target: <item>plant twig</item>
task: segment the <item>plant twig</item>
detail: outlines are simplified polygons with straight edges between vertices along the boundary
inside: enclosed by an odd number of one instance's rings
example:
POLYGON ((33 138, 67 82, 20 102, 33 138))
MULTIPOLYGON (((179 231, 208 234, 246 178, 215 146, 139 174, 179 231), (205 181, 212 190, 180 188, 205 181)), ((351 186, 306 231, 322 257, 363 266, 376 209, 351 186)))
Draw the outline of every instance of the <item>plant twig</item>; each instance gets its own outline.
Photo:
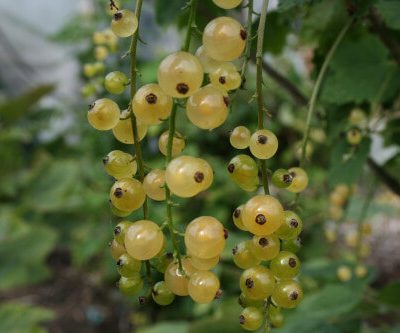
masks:
POLYGON ((384 184, 394 193, 400 196, 400 184, 395 178, 385 171, 382 167, 377 164, 370 158, 368 158, 367 162, 369 167, 384 184))
POLYGON ((242 86, 243 88, 246 80, 245 75, 247 71, 248 65, 249 59, 250 61, 251 46, 252 24, 253 4, 253 0, 248 0, 247 9, 247 14, 246 29, 247 37, 245 49, 244 54, 244 58, 241 70, 241 78, 242 86))

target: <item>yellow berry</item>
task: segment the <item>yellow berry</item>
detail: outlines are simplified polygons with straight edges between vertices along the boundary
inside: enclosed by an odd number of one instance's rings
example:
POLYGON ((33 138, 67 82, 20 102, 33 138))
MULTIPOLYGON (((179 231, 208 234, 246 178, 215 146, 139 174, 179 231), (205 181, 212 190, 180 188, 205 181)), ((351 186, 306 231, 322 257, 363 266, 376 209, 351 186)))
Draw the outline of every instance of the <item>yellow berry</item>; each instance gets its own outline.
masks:
POLYGON ((241 83, 241 77, 240 73, 236 69, 235 65, 229 62, 225 62, 220 64, 217 68, 210 72, 210 80, 213 85, 222 89, 226 91, 234 90, 240 87, 241 83))
POLYGON ((220 287, 220 283, 218 277, 213 273, 209 271, 197 271, 191 275, 188 285, 188 291, 189 295, 196 303, 203 304, 209 303, 213 301, 220 287))
MULTIPOLYGON (((121 142, 127 144, 134 144, 134 139, 132 127, 132 120, 129 116, 130 114, 128 110, 126 110, 121 113, 121 118, 117 124, 113 129, 113 133, 116 139, 121 142)), ((140 142, 145 136, 147 132, 147 126, 137 122, 138 138, 140 142)))
POLYGON ((338 267, 337 272, 337 276, 340 281, 345 282, 349 281, 352 277, 352 273, 351 270, 348 266, 342 265, 338 267))
POLYGON ((133 35, 136 31, 138 27, 138 21, 135 13, 129 10, 120 10, 114 13, 111 25, 111 28, 115 35, 119 37, 129 37, 133 35))
POLYGON ((141 207, 145 200, 145 195, 142 184, 138 180, 130 178, 122 178, 114 183, 110 191, 110 195, 111 203, 117 208, 124 211, 132 211, 137 209, 141 207))
POLYGON ((137 165, 136 161, 132 155, 119 150, 112 151, 105 157, 103 159, 104 168, 108 174, 116 179, 127 178, 131 178, 136 174, 137 170, 137 165))
POLYGON ((165 170, 155 169, 151 171, 145 176, 145 177, 143 181, 143 188, 147 196, 154 200, 158 201, 162 201, 165 200, 166 196, 165 189, 165 170))
POLYGON ((111 100, 106 98, 101 99, 97 100, 92 104, 91 104, 87 115, 89 123, 97 130, 109 130, 114 128, 118 124, 120 115, 120 110, 118 106, 115 102, 111 100))
POLYGON ((209 73, 214 71, 219 65, 220 67, 221 62, 215 60, 209 57, 206 53, 203 46, 201 46, 196 50, 195 54, 202 66, 205 73, 209 73))
POLYGON ((251 152, 256 158, 261 159, 268 159, 274 156, 278 148, 278 140, 274 133, 268 130, 264 129, 262 130, 258 130, 251 136, 250 141, 249 147, 251 152))
POLYGON ((221 8, 226 9, 230 9, 234 8, 238 6, 242 3, 243 0, 213 0, 214 4, 221 8))
POLYGON ((185 258, 181 260, 182 264, 182 270, 179 269, 178 262, 173 262, 169 264, 165 272, 164 277, 165 282, 167 286, 175 295, 182 296, 186 296, 189 294, 188 289, 188 283, 191 275, 197 271, 190 263, 189 259, 185 258))
POLYGON ((286 189, 289 191, 295 193, 301 192, 307 187, 308 183, 308 176, 304 169, 297 167, 293 167, 288 170, 290 174, 292 177, 292 181, 291 185, 286 189))
MULTIPOLYGON (((171 157, 174 157, 178 155, 184 150, 185 146, 185 142, 184 138, 181 133, 175 132, 175 134, 173 138, 172 145, 171 157)), ((163 155, 167 156, 167 152, 169 133, 170 132, 166 131, 159 136, 158 146, 160 151, 163 155)))
POLYGON ((104 46, 96 46, 94 50, 94 53, 96 60, 101 61, 105 60, 108 56, 109 52, 107 48, 104 46))
POLYGON ((230 142, 232 146, 233 147, 237 149, 245 149, 249 146, 250 142, 251 133, 249 129, 247 127, 243 126, 238 126, 233 129, 230 135, 230 142))

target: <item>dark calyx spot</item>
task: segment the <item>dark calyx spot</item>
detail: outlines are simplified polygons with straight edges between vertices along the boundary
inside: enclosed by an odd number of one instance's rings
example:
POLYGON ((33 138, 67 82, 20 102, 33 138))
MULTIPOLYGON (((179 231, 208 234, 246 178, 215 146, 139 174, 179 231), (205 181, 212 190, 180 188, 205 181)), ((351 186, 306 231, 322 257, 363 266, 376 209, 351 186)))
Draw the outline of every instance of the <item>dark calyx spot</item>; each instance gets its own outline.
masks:
POLYGON ((226 229, 224 229, 224 239, 227 239, 229 235, 228 230, 226 229))
POLYGON ((254 287, 254 283, 253 279, 249 278, 247 278, 245 282, 246 287, 250 289, 254 287))
POLYGON ((122 12, 119 11, 117 12, 113 15, 114 20, 117 21, 121 19, 122 19, 123 15, 122 12))
POLYGON ((227 168, 230 173, 233 173, 235 168, 235 166, 232 162, 231 164, 229 164, 227 168))
POLYGON ((235 218, 239 218, 240 214, 241 214, 241 210, 237 208, 238 209, 235 209, 233 214, 235 218))
POLYGON ((140 306, 141 305, 142 305, 146 303, 146 298, 143 296, 139 296, 138 298, 140 306))
POLYGON ((246 40, 247 36, 247 32, 246 31, 242 29, 240 32, 240 36, 242 40, 246 40))
POLYGON ((293 179, 291 175, 289 174, 284 174, 282 178, 283 182, 286 184, 291 184, 293 179))
POLYGON ((258 135, 257 142, 258 140, 258 143, 262 144, 266 144, 267 140, 267 137, 264 135, 258 135))
POLYGON ((116 264, 117 264, 118 267, 122 267, 123 265, 123 261, 120 259, 119 259, 116 264))
POLYGON ((226 106, 227 108, 229 105, 229 101, 228 97, 224 96, 223 99, 224 103, 226 106))
POLYGON ((296 174, 293 170, 291 173, 290 171, 290 175, 292 178, 293 181, 293 178, 297 177, 296 176, 296 174))
POLYGON ((114 235, 119 235, 121 232, 122 231, 120 226, 116 226, 114 229, 114 235))
POLYGON ((159 294, 156 290, 152 289, 152 295, 157 296, 159 294))
POLYGON ((289 258, 288 263, 288 265, 292 268, 296 267, 297 263, 295 258, 289 258))
POLYGON ((155 104, 157 101, 157 96, 155 94, 151 93, 147 95, 146 96, 145 98, 148 104, 155 104))
POLYGON ((289 299, 295 301, 293 300, 297 300, 298 296, 298 292, 296 291, 292 291, 289 295, 289 299))
POLYGON ((176 87, 177 92, 180 94, 184 95, 188 93, 189 89, 188 85, 184 83, 178 83, 176 87))
POLYGON ((204 179, 204 175, 203 173, 198 171, 199 172, 196 172, 194 176, 194 180, 198 183, 201 183, 204 179))
POLYGON ((114 196, 118 198, 121 198, 123 194, 123 190, 120 188, 116 188, 114 192, 114 196))
POLYGON ((255 222, 260 225, 264 225, 267 221, 265 216, 262 214, 258 214, 255 219, 255 222))
POLYGON ((242 326, 245 322, 245 318, 244 315, 240 315, 239 317, 239 321, 242 326))
POLYGON ((103 164, 107 164, 109 160, 109 158, 110 157, 106 156, 102 159, 103 163, 103 164))
POLYGON ((220 289, 216 292, 215 299, 220 299, 222 297, 223 293, 222 289, 220 289))
POLYGON ((168 252, 165 254, 166 258, 171 259, 173 259, 173 253, 172 252, 168 252))
POLYGON ((95 106, 95 102, 91 103, 93 104, 89 104, 88 108, 90 112, 95 106))
POLYGON ((295 219, 291 219, 289 224, 291 228, 297 228, 298 226, 298 221, 295 219))
POLYGON ((226 79, 225 76, 220 76, 219 79, 219 83, 224 84, 226 83, 226 79))
POLYGON ((236 255, 238 251, 238 247, 236 245, 232 250, 232 254, 235 255, 236 255))
POLYGON ((258 242, 261 247, 265 247, 269 245, 269 243, 268 239, 267 239, 263 237, 261 238, 260 238, 258 242))

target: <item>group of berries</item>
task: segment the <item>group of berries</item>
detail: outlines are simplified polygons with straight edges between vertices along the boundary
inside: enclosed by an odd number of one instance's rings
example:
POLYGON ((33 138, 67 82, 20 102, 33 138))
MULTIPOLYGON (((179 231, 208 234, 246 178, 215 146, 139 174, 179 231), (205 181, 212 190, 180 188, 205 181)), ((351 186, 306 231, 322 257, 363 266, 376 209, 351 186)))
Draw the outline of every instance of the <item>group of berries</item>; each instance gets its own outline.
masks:
MULTIPOLYGON (((132 98, 127 110, 121 111, 117 103, 108 98, 101 98, 91 104, 87 115, 89 123, 96 129, 103 131, 112 130, 115 138, 124 144, 138 144, 146 135, 148 127, 161 124, 169 118, 175 107, 184 107, 189 121, 198 128, 211 130, 224 124, 229 112, 229 92, 240 87, 241 77, 232 61, 241 57, 246 45, 247 33, 239 22, 229 17, 219 17, 209 22, 203 32, 202 44, 193 55, 183 50, 169 55, 160 62, 157 74, 158 82, 144 85, 138 89, 132 98), (208 74, 209 84, 202 86, 204 74, 208 74)), ((132 222, 127 220, 122 221, 115 227, 111 250, 121 276, 118 284, 121 291, 127 295, 137 294, 145 286, 141 274, 142 261, 164 274, 164 280, 156 283, 151 290, 154 301, 161 305, 169 305, 178 296, 190 296, 196 303, 208 303, 221 295, 219 278, 210 270, 216 266, 225 245, 227 233, 221 222, 210 216, 200 216, 187 224, 184 236, 186 255, 180 256, 174 243, 175 254, 166 253, 166 238, 160 225, 147 219, 132 222)), ((241 295, 240 302, 244 309, 240 317, 241 326, 248 330, 257 330, 265 319, 263 305, 268 307, 268 320, 275 326, 281 326, 283 318, 279 308, 292 308, 298 305, 303 295, 302 289, 295 279, 300 269, 300 262, 295 253, 300 249, 299 235, 302 229, 302 221, 296 213, 284 209, 275 197, 266 194, 255 196, 235 210, 233 218, 236 227, 254 234, 252 239, 238 244, 233 251, 234 261, 240 268, 245 269, 240 280, 241 295), (270 261, 269 268, 261 265, 262 261, 270 261)), ((185 147, 185 139, 177 130, 173 133, 169 130, 160 135, 158 143, 160 152, 167 157, 166 169, 154 169, 148 172, 143 179, 137 175, 138 165, 137 157, 119 150, 112 151, 103 159, 105 171, 116 180, 110 190, 111 211, 118 217, 126 217, 143 206, 147 198, 170 205, 169 194, 184 198, 192 197, 212 186, 214 172, 208 162, 203 159, 187 155, 180 155, 185 147)), ((245 126, 238 126, 232 132, 230 138, 231 145, 239 150, 249 148, 251 153, 256 159, 265 160, 273 157, 278 148, 278 139, 271 131, 261 128, 252 134, 245 126)), ((233 181, 246 191, 255 191, 259 185, 258 167, 256 161, 248 155, 242 154, 233 158, 228 165, 228 171, 233 181)), ((275 186, 296 193, 303 191, 308 183, 308 176, 302 168, 295 167, 287 170, 279 169, 272 174, 272 181, 275 186)), ((138 20, 133 12, 126 9, 114 11, 111 29, 115 36, 126 37, 134 35, 138 27, 138 20)), ((123 72, 115 71, 105 75, 104 88, 111 94, 123 94, 130 80, 123 72)), ((216 5, 228 10, 239 5, 242 0, 212 0, 216 5)))
POLYGON ((348 143, 353 146, 356 146, 360 144, 362 140, 366 130, 367 122, 367 118, 363 110, 358 108, 354 108, 351 112, 348 119, 348 126, 349 128, 346 133, 346 138, 348 143))

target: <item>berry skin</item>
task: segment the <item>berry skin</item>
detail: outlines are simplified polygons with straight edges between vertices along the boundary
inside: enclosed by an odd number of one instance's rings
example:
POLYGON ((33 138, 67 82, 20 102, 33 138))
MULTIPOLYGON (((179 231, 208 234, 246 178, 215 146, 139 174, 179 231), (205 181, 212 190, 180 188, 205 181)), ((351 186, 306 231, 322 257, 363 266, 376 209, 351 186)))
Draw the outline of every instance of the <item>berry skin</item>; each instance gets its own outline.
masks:
POLYGON ((133 211, 141 207, 145 200, 145 195, 142 184, 138 180, 130 178, 123 178, 116 181, 112 187, 110 191, 110 195, 111 203, 117 208, 123 211, 133 211))
POLYGON ((245 204, 243 211, 243 223, 248 230, 255 235, 269 235, 276 231, 281 226, 284 221, 284 214, 283 207, 277 199, 269 195, 256 195, 245 204))
POLYGON ((285 211, 285 217, 284 222, 279 228, 276 232, 277 236, 281 239, 284 240, 288 240, 296 238, 301 233, 303 225, 303 223, 299 216, 295 213, 291 211, 285 211))
POLYGON ((121 292, 126 295, 128 296, 132 296, 140 291, 143 287, 143 281, 139 274, 130 277, 126 277, 122 276, 118 282, 118 286, 121 292))
MULTIPOLYGON (((180 133, 176 132, 175 133, 172 143, 172 150, 171 155, 172 157, 176 157, 178 155, 184 150, 185 146, 185 141, 183 137, 180 133)), ((167 152, 168 142, 169 133, 170 132, 166 131, 159 137, 158 145, 160 152, 165 156, 167 156, 167 152)))
POLYGON ((138 21, 135 13, 129 10, 120 10, 113 14, 113 18, 111 24, 111 28, 114 34, 119 37, 129 37, 133 35, 136 31, 138 27, 138 21))
POLYGON ((108 49, 104 46, 96 46, 94 50, 94 55, 96 60, 98 61, 102 61, 106 59, 108 57, 109 53, 108 49))
POLYGON ((277 278, 282 279, 288 279, 293 278, 299 274, 301 264, 299 258, 294 254, 286 251, 282 251, 270 262, 270 268, 273 273, 277 278))
POLYGON ((235 209, 232 215, 232 218, 235 225, 238 229, 245 231, 247 231, 246 227, 243 224, 242 217, 242 213, 244 206, 245 205, 241 205, 235 209))
POLYGON ((158 69, 158 81, 161 88, 167 95, 177 98, 185 98, 190 96, 201 87, 204 74, 201 64, 197 58, 188 52, 180 51, 169 55, 163 59, 158 69))
POLYGON ((282 241, 281 245, 282 251, 286 251, 294 253, 296 253, 300 250, 302 245, 301 242, 301 240, 298 236, 297 238, 289 240, 286 240, 282 241))
POLYGON ((297 193, 301 192, 307 187, 308 183, 308 176, 304 169, 297 167, 293 167, 288 170, 293 179, 292 178, 292 183, 288 188, 287 186, 287 190, 294 193, 297 193))
POLYGON ((182 265, 183 271, 180 272, 178 262, 172 262, 167 268, 164 275, 165 282, 167 286, 175 295, 182 296, 188 296, 188 285, 190 277, 197 270, 191 265, 189 260, 185 258, 186 259, 182 259, 182 265))
POLYGON ((243 293, 249 298, 256 300, 262 300, 270 296, 275 288, 275 278, 270 270, 262 266, 255 266, 248 269, 243 272, 240 278, 240 288, 243 293))
POLYGON ((365 125, 367 121, 367 117, 363 110, 359 109, 360 108, 356 108, 352 110, 349 117, 349 123, 354 126, 360 127, 365 125))
POLYGON ((147 196, 152 199, 156 201, 161 201, 165 200, 166 196, 165 187, 165 170, 155 169, 148 173, 145 177, 143 181, 143 188, 147 196))
POLYGON ((329 199, 330 203, 335 206, 343 206, 346 202, 347 198, 338 192, 336 191, 334 191, 330 194, 329 199))
POLYGON ((188 98, 186 109, 186 114, 189 120, 196 126, 202 129, 206 129, 211 130, 223 124, 228 116, 228 98, 222 90, 212 85, 208 85, 201 88, 188 98))
POLYGON ((208 188, 212 184, 213 173, 210 165, 204 160, 190 156, 184 155, 171 160, 167 167, 165 177, 168 187, 175 195, 186 198, 191 197, 208 188))
POLYGON ((253 251, 253 245, 251 241, 247 240, 248 241, 243 241, 241 242, 233 248, 232 252, 233 256, 233 260, 236 265, 237 266, 242 269, 247 269, 257 265, 260 263, 260 258, 256 257, 253 251))
POLYGON ((113 231, 114 233, 114 237, 115 241, 122 245, 124 245, 124 241, 126 232, 128 228, 132 225, 132 222, 128 221, 120 221, 116 226, 113 231))
POLYGON ((337 193, 342 196, 346 198, 350 195, 350 189, 348 185, 346 184, 339 184, 335 186, 334 192, 337 193))
POLYGON ((165 281, 159 281, 153 286, 152 293, 152 297, 155 302, 159 305, 165 306, 170 304, 174 301, 175 297, 175 296, 168 287, 165 281))
POLYGON ((137 163, 133 156, 129 154, 119 150, 115 150, 110 152, 107 156, 103 158, 103 162, 105 171, 111 176, 118 180, 124 178, 131 178, 136 174, 137 170, 137 163))
POLYGON ((365 265, 361 264, 360 264, 356 266, 355 271, 355 275, 359 278, 363 278, 368 274, 368 270, 365 265))
POLYGON ((282 313, 281 312, 280 308, 272 306, 271 306, 267 309, 269 309, 268 314, 270 323, 273 328, 279 328, 283 326, 284 321, 284 317, 282 313))
POLYGON ((351 270, 348 266, 342 265, 340 266, 339 266, 336 273, 338 278, 341 282, 346 282, 352 279, 352 274, 351 270))
POLYGON ((329 207, 329 217, 333 220, 337 221, 341 220, 344 214, 344 211, 342 207, 334 205, 330 206, 329 207))
POLYGON ((118 258, 117 263, 118 271, 120 275, 125 277, 129 277, 137 275, 140 271, 141 267, 141 261, 135 259, 130 256, 126 253, 124 253, 118 258))
POLYGON ((195 269, 204 271, 213 269, 218 263, 220 259, 220 255, 210 258, 206 259, 200 258, 189 253, 188 254, 190 255, 189 259, 191 264, 195 269))
POLYGON ((110 251, 113 258, 117 261, 121 255, 122 255, 127 252, 126 251, 124 245, 119 243, 118 243, 114 238, 110 244, 110 251))
POLYGON ((147 260, 152 258, 156 256, 162 249, 164 245, 164 236, 161 230, 157 224, 151 221, 147 220, 141 220, 134 223, 126 230, 124 242, 127 253, 134 258, 140 260, 147 260))
POLYGON ((213 0, 214 4, 219 7, 225 9, 230 9, 234 8, 238 6, 242 3, 243 0, 213 0))
POLYGON ((188 285, 188 291, 189 295, 196 303, 203 304, 209 303, 213 301, 220 287, 220 282, 217 276, 213 273, 209 271, 197 271, 191 275, 188 285))
POLYGON ((261 308, 264 306, 265 302, 265 300, 255 300, 248 297, 243 293, 241 293, 238 299, 238 302, 240 306, 244 308, 252 306, 251 307, 261 308))
POLYGON ((346 135, 347 141, 350 145, 356 146, 359 145, 362 139, 362 134, 361 130, 355 127, 348 131, 346 135))
POLYGON ((119 71, 114 71, 109 73, 108 73, 105 78, 104 84, 105 88, 109 93, 114 94, 120 94, 124 92, 129 81, 129 80, 125 74, 119 71))
MULTIPOLYGON (((130 111, 126 110, 121 113, 121 120, 117 124, 112 130, 114 135, 117 140, 123 143, 128 144, 134 144, 134 139, 132 127, 132 121, 129 117, 129 112, 130 111)), ((145 137, 147 131, 147 126, 139 123, 137 125, 139 142, 145 137)))
POLYGON ((251 152, 256 158, 261 159, 268 159, 274 156, 278 148, 278 140, 274 133, 265 129, 261 129, 263 130, 258 130, 252 135, 250 139, 250 143, 249 147, 251 152))
POLYGON ((214 71, 219 65, 220 67, 221 62, 215 60, 209 57, 206 53, 203 46, 201 46, 196 50, 195 55, 197 57, 201 64, 205 73, 209 73, 214 71))
POLYGON ((208 56, 218 61, 231 61, 240 57, 245 47, 247 35, 247 33, 239 22, 232 18, 228 17, 219 17, 209 22, 206 26, 203 33, 203 45, 208 56))
POLYGON ((239 149, 245 149, 249 146, 251 133, 247 127, 243 126, 238 126, 233 129, 230 135, 230 143, 234 148, 239 149))
POLYGON ((272 295, 272 301, 278 306, 282 308, 293 308, 297 306, 301 301, 303 297, 303 292, 301 287, 296 281, 292 280, 282 280, 277 283, 272 295))
POLYGON ((111 100, 106 98, 96 100, 93 104, 90 105, 89 110, 87 115, 89 123, 93 127, 98 130, 109 130, 114 128, 118 124, 120 115, 120 111, 119 107, 115 102, 111 100))
POLYGON ((242 311, 239 317, 239 321, 242 328, 249 331, 254 331, 258 330, 261 326, 263 322, 264 319, 262 311, 258 308, 254 307, 247 307, 242 310, 242 311))
POLYGON ((264 261, 268 261, 276 257, 280 250, 280 243, 278 237, 274 234, 267 236, 254 236, 252 239, 253 246, 252 248, 253 252, 257 258, 264 261))
POLYGON ((196 257, 203 259, 209 259, 220 255, 225 246, 225 231, 223 226, 216 218, 209 216, 201 216, 191 221, 186 228, 184 239, 186 247, 189 253, 196 254, 196 257))
POLYGON ((83 73, 86 77, 90 78, 96 75, 97 74, 97 70, 95 65, 92 63, 87 63, 83 65, 83 73))
POLYGON ((272 182, 276 187, 281 188, 286 188, 291 185, 292 181, 292 177, 288 171, 289 170, 283 169, 278 169, 273 173, 272 178, 272 182))
POLYGON ((236 156, 231 159, 228 165, 227 169, 229 173, 230 178, 241 188, 246 191, 250 192, 256 190, 258 186, 259 182, 258 172, 258 168, 257 164, 254 159, 247 155, 242 154, 236 156))
POLYGON ((132 105, 133 111, 137 119, 141 124, 148 125, 157 125, 163 120, 167 119, 171 112, 173 104, 172 98, 164 93, 158 84, 148 84, 143 86, 137 91, 132 100, 132 105))
POLYGON ((222 89, 227 92, 233 90, 238 89, 241 84, 241 75, 237 70, 234 64, 229 62, 222 63, 209 74, 210 80, 213 85, 222 89))

